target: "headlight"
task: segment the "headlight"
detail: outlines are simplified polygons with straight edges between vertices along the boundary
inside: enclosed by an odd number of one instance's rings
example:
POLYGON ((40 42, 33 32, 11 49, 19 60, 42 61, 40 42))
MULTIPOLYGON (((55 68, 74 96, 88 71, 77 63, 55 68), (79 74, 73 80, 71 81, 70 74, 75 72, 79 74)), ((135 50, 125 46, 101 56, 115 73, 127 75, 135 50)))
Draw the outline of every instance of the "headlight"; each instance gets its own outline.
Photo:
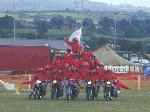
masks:
POLYGON ((90 81, 88 81, 88 84, 92 84, 92 82, 90 81))
POLYGON ((106 84, 109 85, 110 85, 110 82, 108 80, 106 84))
POLYGON ((57 84, 57 80, 53 80, 54 85, 56 82, 57 84))
POLYGON ((42 82, 39 80, 38 79, 36 83, 38 83, 38 84, 42 82))

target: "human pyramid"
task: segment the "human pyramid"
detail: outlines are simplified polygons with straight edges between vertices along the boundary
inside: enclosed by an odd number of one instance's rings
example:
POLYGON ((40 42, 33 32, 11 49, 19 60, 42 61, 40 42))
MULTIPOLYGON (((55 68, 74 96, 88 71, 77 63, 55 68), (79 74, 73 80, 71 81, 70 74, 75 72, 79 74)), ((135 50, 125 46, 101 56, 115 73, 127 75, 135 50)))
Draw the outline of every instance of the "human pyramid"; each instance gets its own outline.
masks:
POLYGON ((107 83, 112 86, 111 87, 116 93, 112 93, 111 91, 112 97, 116 94, 117 97, 119 92, 120 94, 120 89, 121 87, 126 89, 130 89, 127 86, 119 82, 119 81, 115 74, 110 70, 105 70, 104 68, 104 64, 103 64, 96 59, 96 55, 91 51, 88 45, 85 45, 83 50, 82 52, 82 47, 79 42, 77 38, 73 38, 75 39, 71 43, 68 39, 64 39, 64 41, 71 47, 67 49, 66 54, 62 55, 58 52, 55 55, 52 60, 52 63, 42 68, 39 68, 37 73, 34 75, 32 80, 27 82, 23 82, 22 84, 32 84, 32 90, 29 96, 30 99, 33 94, 34 97, 36 92, 35 92, 37 84, 41 84, 40 88, 39 89, 39 94, 38 98, 43 98, 44 95, 46 95, 46 87, 48 83, 49 82, 50 82, 52 87, 51 96, 52 99, 55 99, 55 95, 57 99, 62 97, 63 95, 63 89, 64 85, 66 85, 66 89, 67 99, 73 98, 78 96, 79 92, 79 88, 82 83, 85 86, 86 90, 86 97, 94 99, 97 97, 99 90, 100 85, 102 85, 104 94, 104 97, 106 97, 105 92, 107 83), (91 92, 91 96, 90 97, 90 93, 88 93, 88 88, 89 88, 91 92))

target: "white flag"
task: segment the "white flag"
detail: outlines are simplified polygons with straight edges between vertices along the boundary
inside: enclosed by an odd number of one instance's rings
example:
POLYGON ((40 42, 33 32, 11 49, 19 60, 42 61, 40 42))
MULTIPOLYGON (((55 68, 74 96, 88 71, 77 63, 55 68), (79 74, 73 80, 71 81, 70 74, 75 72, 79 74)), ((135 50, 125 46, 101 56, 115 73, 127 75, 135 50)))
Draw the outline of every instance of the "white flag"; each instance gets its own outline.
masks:
POLYGON ((77 30, 69 37, 69 41, 72 42, 74 38, 77 38, 80 44, 81 40, 81 28, 77 30))

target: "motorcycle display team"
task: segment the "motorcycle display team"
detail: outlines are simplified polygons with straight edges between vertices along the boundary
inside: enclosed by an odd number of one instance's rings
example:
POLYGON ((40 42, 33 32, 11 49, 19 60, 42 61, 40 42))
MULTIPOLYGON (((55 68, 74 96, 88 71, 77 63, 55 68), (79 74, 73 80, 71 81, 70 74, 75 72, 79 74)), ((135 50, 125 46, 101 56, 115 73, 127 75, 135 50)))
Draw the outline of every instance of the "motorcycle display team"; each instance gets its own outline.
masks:
POLYGON ((64 91, 66 91, 65 96, 66 94, 66 99, 68 100, 72 99, 73 100, 78 97, 79 93, 80 93, 79 90, 81 86, 85 88, 86 98, 88 100, 93 100, 97 98, 101 85, 104 94, 104 98, 107 100, 112 100, 112 98, 116 98, 120 94, 120 90, 121 88, 130 89, 129 87, 121 83, 113 71, 109 70, 111 69, 105 70, 104 67, 105 65, 101 63, 96 59, 96 55, 91 51, 88 45, 85 45, 82 52, 82 47, 79 42, 77 38, 76 39, 75 37, 71 43, 68 39, 64 39, 64 41, 71 47, 66 50, 66 54, 61 55, 60 52, 55 52, 55 56, 53 58, 51 63, 42 68, 39 68, 35 74, 34 75, 32 80, 30 81, 24 82, 21 84, 30 84, 33 86, 29 95, 29 99, 33 98, 34 99, 43 99, 46 94, 47 86, 49 83, 51 88, 50 97, 55 100, 56 99, 61 99, 64 95, 64 91))

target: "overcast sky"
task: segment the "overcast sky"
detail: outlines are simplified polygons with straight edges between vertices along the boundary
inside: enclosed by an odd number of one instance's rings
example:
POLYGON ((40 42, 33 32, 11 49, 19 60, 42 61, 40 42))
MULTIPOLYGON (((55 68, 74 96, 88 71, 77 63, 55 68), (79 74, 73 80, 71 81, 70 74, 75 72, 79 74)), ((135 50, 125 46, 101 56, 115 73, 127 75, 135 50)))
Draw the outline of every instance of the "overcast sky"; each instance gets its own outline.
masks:
POLYGON ((107 3, 115 5, 122 4, 130 4, 136 6, 150 7, 150 0, 91 0, 89 1, 94 1, 107 3))

